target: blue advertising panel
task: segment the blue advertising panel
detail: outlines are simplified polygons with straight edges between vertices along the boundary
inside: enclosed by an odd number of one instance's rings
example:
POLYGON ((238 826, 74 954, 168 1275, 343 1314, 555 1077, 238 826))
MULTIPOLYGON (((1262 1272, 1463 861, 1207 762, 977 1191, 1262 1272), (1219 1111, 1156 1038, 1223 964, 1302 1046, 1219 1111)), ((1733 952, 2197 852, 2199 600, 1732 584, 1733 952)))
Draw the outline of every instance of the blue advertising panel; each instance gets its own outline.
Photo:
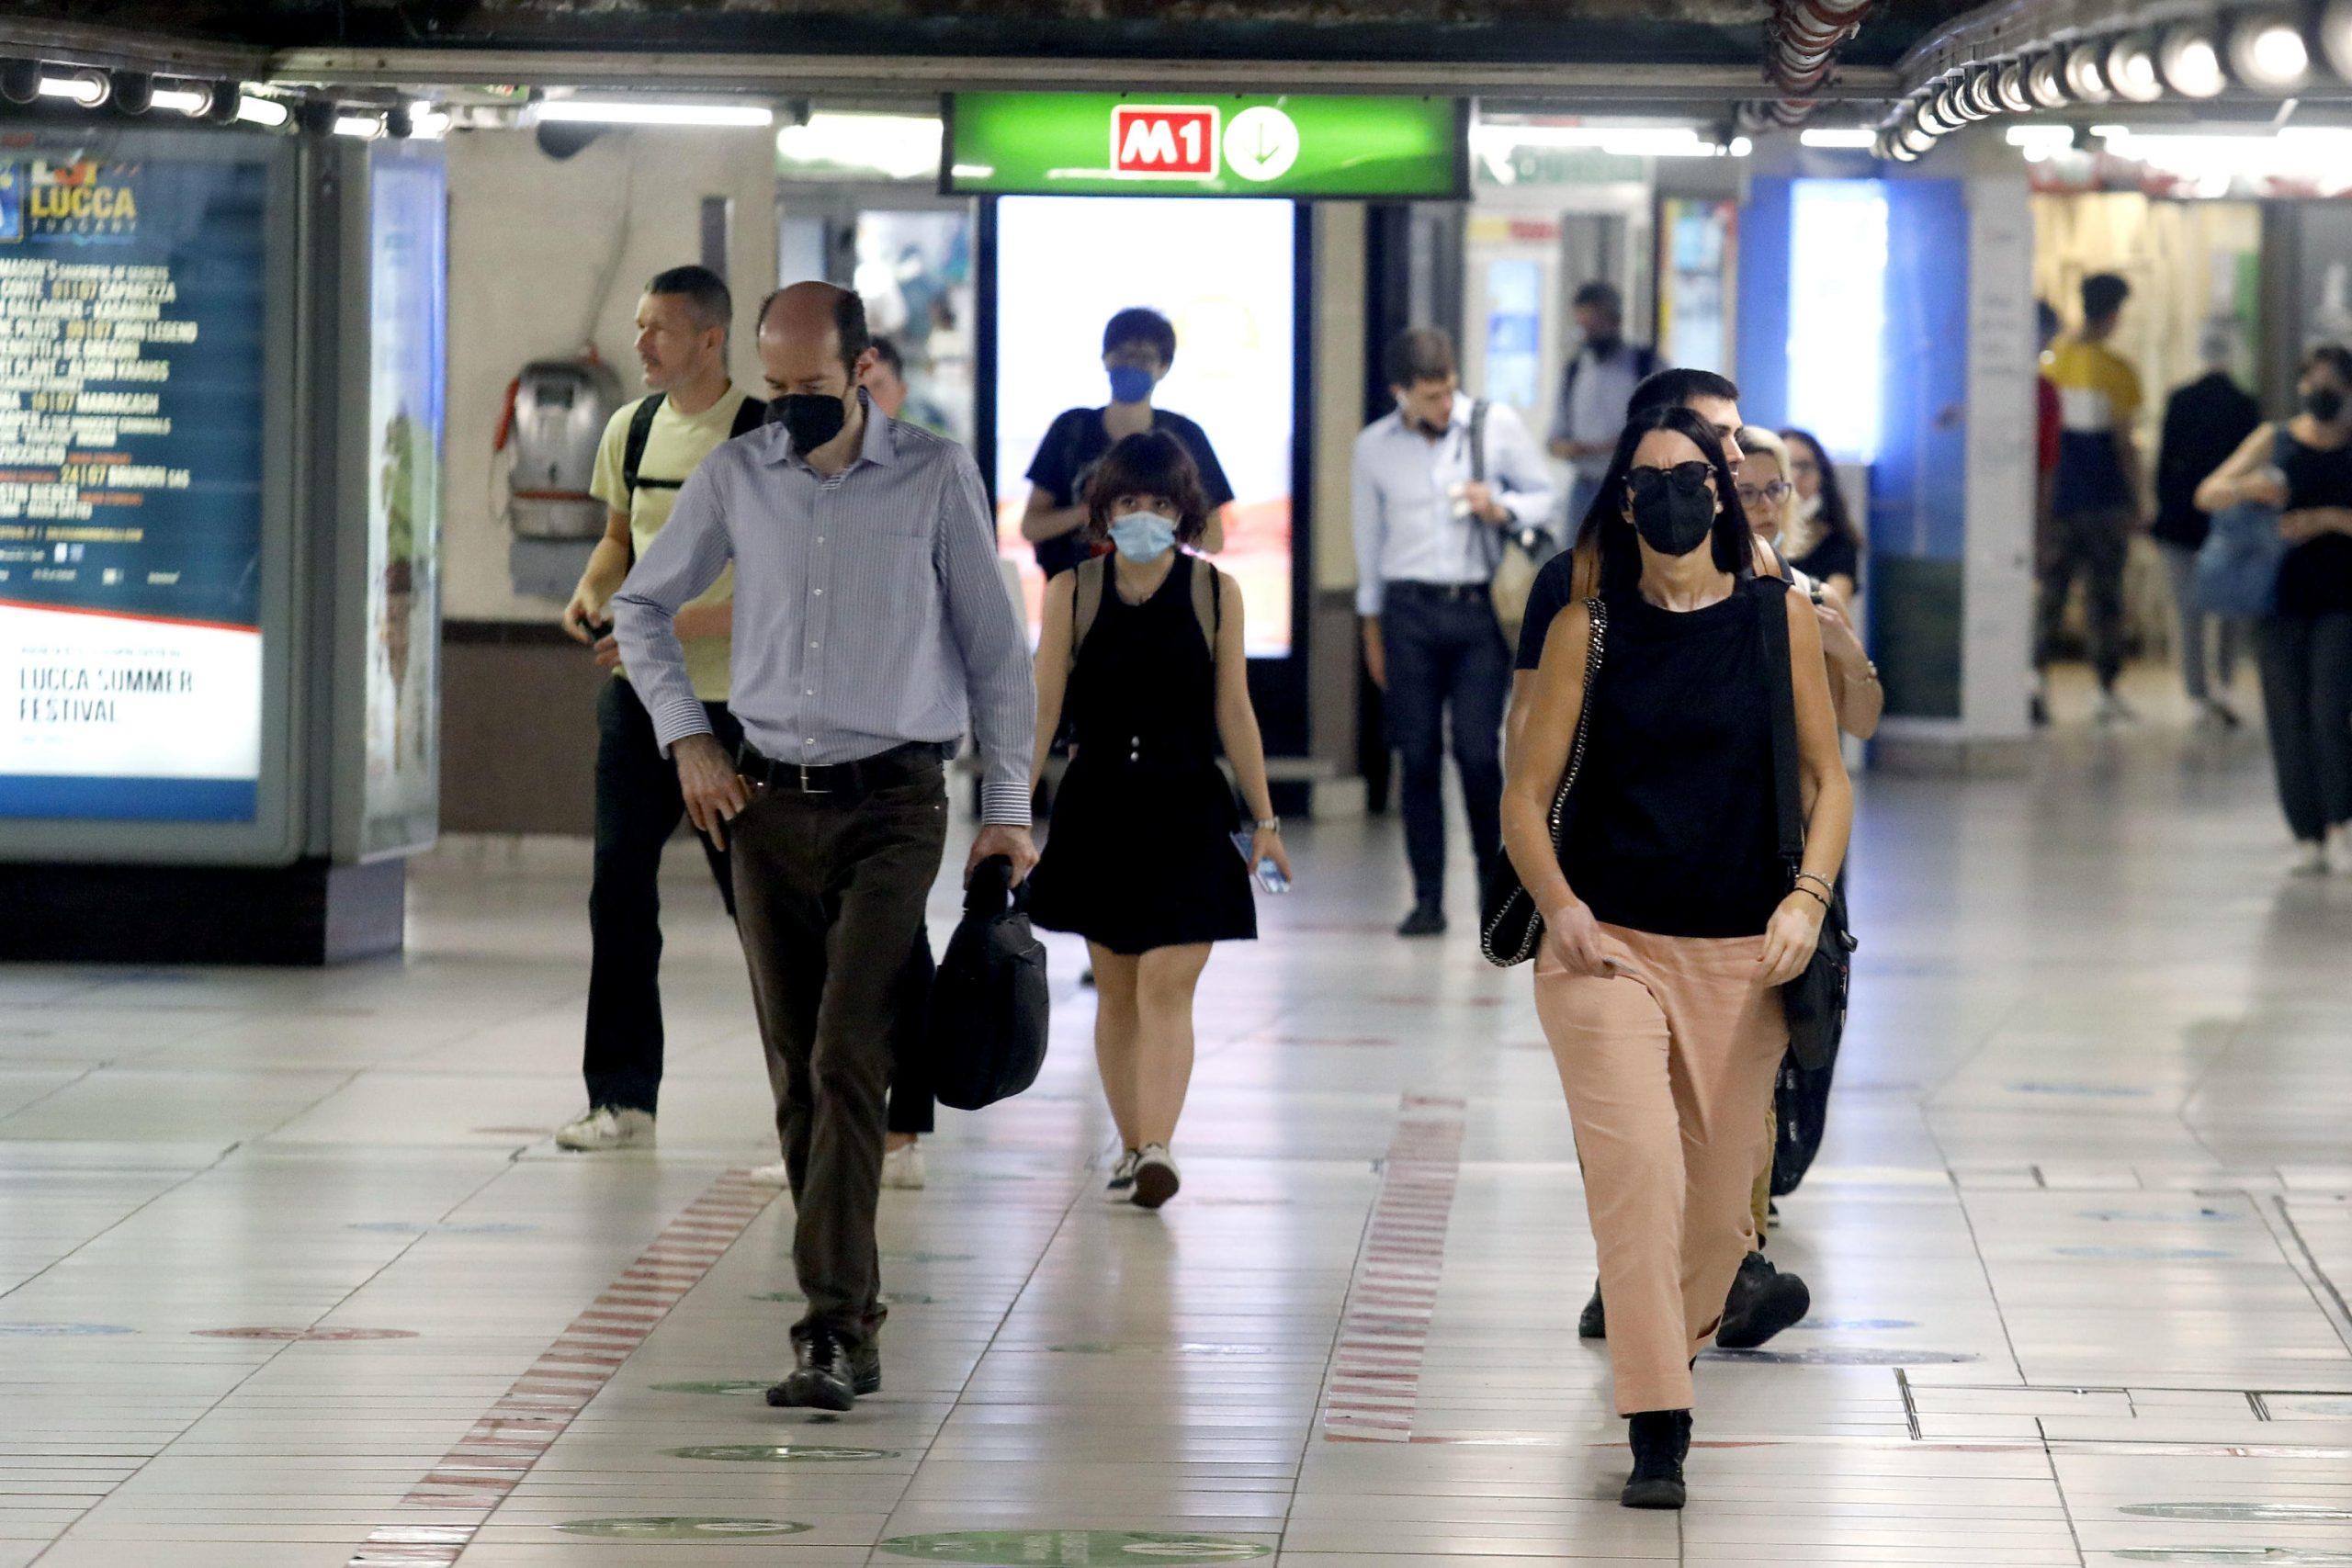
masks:
POLYGON ((64 151, 0 152, 0 818, 253 823, 263 755, 263 475, 266 169, 259 160, 166 161, 64 151))

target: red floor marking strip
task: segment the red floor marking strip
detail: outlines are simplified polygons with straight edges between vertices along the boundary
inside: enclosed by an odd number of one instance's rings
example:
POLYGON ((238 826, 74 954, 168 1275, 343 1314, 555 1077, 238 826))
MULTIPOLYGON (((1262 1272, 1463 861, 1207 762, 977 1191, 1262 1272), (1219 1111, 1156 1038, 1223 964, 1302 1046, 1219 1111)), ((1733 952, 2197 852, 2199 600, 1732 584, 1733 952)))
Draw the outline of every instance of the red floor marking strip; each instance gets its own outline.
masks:
POLYGON ((456 1563, 482 1525, 648 1335, 776 1196, 776 1190, 752 1184, 743 1172, 728 1172, 694 1201, 624 1269, 618 1280, 595 1298, 402 1499, 401 1506, 480 1515, 466 1522, 379 1526, 348 1560, 347 1568, 446 1568, 456 1563))
POLYGON ((1409 1441, 1420 1373, 1442 1272, 1446 1235, 1458 1178, 1466 1103, 1452 1097, 1407 1096, 1384 1164, 1382 1184, 1357 1263, 1321 1407, 1321 1428, 1326 1440, 1409 1441))

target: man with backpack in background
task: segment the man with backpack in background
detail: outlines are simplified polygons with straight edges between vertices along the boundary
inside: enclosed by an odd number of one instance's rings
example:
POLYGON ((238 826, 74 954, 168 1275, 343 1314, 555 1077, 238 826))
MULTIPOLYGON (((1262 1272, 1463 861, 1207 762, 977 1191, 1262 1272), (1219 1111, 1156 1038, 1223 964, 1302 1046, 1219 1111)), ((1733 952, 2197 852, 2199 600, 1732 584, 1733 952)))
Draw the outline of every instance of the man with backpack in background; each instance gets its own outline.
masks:
POLYGON ((1443 934, 1446 845, 1442 773, 1449 729, 1473 846, 1483 876, 1499 846, 1500 732, 1511 676, 1511 653, 1498 618, 1491 586, 1518 531, 1549 529, 1555 492, 1543 453, 1512 409, 1474 400, 1461 391, 1453 344, 1444 332, 1423 327, 1402 332, 1387 347, 1384 365, 1396 409, 1359 434, 1352 460, 1352 511, 1364 655, 1371 678, 1385 694, 1389 739, 1402 755, 1401 803, 1415 900, 1397 934, 1425 938, 1443 934))
MULTIPOLYGON (((592 955, 583 1057, 588 1110, 555 1135, 559 1147, 585 1152, 653 1144, 664 1034, 657 978, 661 952, 658 877, 663 850, 686 811, 675 770, 655 741, 653 723, 621 663, 607 608, 636 559, 667 522, 681 484, 713 449, 763 423, 766 405, 731 385, 726 365, 732 298, 725 282, 707 267, 684 265, 651 278, 638 306, 635 345, 650 394, 615 412, 600 442, 590 491, 608 507, 608 523, 560 619, 566 633, 593 648, 599 665, 615 672, 599 696, 594 866, 590 905, 592 955)), ((692 684, 713 729, 731 752, 741 731, 728 710, 733 584, 729 574, 680 612, 676 624, 692 684)), ((727 852, 701 840, 730 918, 735 908, 727 852)))
POLYGON ((1614 286, 1602 281, 1582 284, 1572 299, 1572 312, 1584 339, 1564 367, 1549 445, 1552 455, 1568 464, 1572 474, 1563 539, 1572 540, 1597 494, 1627 418, 1634 389, 1662 367, 1653 349, 1627 342, 1623 335, 1623 299, 1614 286))

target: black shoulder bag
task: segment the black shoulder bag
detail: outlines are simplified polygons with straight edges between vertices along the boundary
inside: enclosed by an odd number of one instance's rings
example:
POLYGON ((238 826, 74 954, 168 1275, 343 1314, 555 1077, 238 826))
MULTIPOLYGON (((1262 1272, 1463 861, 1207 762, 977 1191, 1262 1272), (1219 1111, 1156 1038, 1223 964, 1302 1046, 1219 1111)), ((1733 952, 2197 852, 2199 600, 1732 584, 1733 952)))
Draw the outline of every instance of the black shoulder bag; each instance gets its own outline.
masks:
MULTIPOLYGON (((1541 942, 1544 930, 1543 918, 1506 851, 1499 850, 1485 881, 1488 903, 1482 912, 1481 953, 1497 967, 1510 967, 1528 961, 1541 942)), ((1550 841, 1556 859, 1564 844, 1572 792, 1586 753, 1597 680, 1601 668, 1608 619, 1604 603, 1597 596, 1585 602, 1590 623, 1582 701, 1571 750, 1549 816, 1550 841)))
MULTIPOLYGON (((1853 953, 1859 944, 1849 931, 1842 882, 1828 899, 1816 949, 1804 970, 1781 988, 1790 1032, 1790 1053, 1800 1066, 1816 1072, 1834 1065, 1845 1026, 1853 953)), ((1758 578, 1759 592, 1769 582, 1781 592, 1763 592, 1758 607, 1759 632, 1771 702, 1770 718, 1778 849, 1792 889, 1804 863, 1804 826, 1791 649, 1786 614, 1786 581, 1779 578, 1758 578)))

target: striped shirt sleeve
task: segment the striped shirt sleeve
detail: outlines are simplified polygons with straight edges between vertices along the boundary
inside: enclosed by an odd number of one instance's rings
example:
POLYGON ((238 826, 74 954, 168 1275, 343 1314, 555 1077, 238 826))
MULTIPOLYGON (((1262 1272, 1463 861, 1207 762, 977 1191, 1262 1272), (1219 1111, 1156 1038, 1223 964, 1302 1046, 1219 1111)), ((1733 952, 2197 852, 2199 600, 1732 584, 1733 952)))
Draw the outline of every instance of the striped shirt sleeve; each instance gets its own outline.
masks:
POLYGON ((966 450, 952 447, 941 487, 938 556, 948 628, 965 671, 975 735, 982 764, 982 813, 986 824, 1027 827, 1032 819, 1029 775, 1033 761, 1036 698, 1025 636, 1015 615, 1000 574, 989 509, 976 462, 966 450))
POLYGON ((673 621, 679 609, 708 589, 729 565, 732 551, 724 520, 718 478, 724 465, 707 460, 697 466, 681 488, 668 521, 640 557, 611 603, 623 661, 652 720, 659 748, 668 755, 678 740, 711 731, 707 715, 693 689, 673 621))

